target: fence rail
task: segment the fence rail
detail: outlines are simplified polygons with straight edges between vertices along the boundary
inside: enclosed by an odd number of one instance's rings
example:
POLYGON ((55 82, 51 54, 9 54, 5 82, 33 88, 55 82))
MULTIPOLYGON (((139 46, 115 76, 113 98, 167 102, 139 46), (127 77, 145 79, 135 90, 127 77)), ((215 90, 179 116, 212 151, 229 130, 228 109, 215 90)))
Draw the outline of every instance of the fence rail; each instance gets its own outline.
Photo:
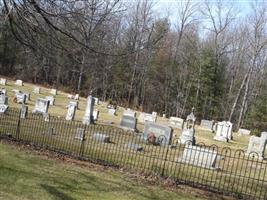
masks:
POLYGON ((246 199, 267 199, 267 178, 266 171, 267 161, 258 159, 257 153, 246 155, 243 150, 238 150, 234 151, 229 148, 218 148, 216 145, 208 146, 202 143, 193 146, 189 143, 183 145, 177 140, 173 141, 171 145, 153 145, 144 140, 141 134, 106 125, 84 125, 78 121, 66 121, 65 119, 51 116, 49 121, 45 121, 42 115, 31 114, 30 112, 26 118, 20 118, 20 109, 9 108, 5 114, 0 114, 0 136, 6 136, 52 150, 70 155, 80 159, 84 159, 103 164, 120 166, 172 179, 178 183, 186 184, 196 187, 204 188, 212 191, 228 195, 233 195, 239 198, 246 199))

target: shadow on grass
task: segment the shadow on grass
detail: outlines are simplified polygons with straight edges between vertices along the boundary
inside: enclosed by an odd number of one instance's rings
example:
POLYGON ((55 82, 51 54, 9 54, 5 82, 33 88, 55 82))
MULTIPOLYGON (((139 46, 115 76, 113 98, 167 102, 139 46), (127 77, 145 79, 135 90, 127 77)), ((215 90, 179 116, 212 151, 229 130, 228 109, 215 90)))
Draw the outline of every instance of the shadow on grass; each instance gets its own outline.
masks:
POLYGON ((54 187, 44 184, 39 185, 43 188, 49 193, 53 196, 56 198, 54 199, 61 200, 73 200, 75 199, 61 192, 54 187))

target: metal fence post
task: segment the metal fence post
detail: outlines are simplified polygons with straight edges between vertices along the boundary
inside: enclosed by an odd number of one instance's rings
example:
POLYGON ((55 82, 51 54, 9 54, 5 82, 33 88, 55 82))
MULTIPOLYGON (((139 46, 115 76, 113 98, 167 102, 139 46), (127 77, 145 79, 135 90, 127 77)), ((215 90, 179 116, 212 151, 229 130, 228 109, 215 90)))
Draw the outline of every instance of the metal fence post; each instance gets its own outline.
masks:
POLYGON ((17 140, 19 140, 20 128, 20 122, 21 118, 20 120, 21 113, 21 109, 19 109, 18 121, 16 131, 16 136, 15 136, 17 140))

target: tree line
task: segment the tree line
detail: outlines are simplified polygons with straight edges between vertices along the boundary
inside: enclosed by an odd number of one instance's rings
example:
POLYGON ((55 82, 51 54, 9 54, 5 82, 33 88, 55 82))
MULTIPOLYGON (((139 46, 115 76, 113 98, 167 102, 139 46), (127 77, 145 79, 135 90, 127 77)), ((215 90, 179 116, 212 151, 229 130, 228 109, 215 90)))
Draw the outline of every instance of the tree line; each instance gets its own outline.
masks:
POLYGON ((266 49, 267 43, 266 26, 267 22, 266 1, 256 1, 251 3, 245 11, 238 9, 238 4, 222 1, 178 1, 172 3, 172 16, 167 11, 163 17, 156 2, 149 0, 126 1, 118 0, 78 0, 74 1, 62 0, 0 0, 1 17, 0 28, 0 71, 1 75, 62 89, 68 92, 79 93, 84 96, 90 91, 104 101, 109 101, 124 106, 148 112, 154 111, 169 116, 185 117, 194 106, 196 115, 200 119, 228 120, 234 123, 236 128, 243 127, 252 129, 257 133, 267 129, 267 102, 266 49))

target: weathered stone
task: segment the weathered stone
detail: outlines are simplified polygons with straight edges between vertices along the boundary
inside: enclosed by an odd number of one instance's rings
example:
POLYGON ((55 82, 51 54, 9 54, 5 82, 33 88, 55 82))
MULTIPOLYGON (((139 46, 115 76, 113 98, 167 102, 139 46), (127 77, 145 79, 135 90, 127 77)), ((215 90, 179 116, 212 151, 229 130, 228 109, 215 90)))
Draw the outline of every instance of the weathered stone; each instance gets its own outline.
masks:
POLYGON ((162 144, 167 144, 165 145, 171 144, 172 136, 173 132, 172 128, 171 128, 167 126, 158 124, 151 122, 146 122, 144 132, 144 139, 146 140, 153 135, 154 136, 156 137, 156 142, 162 144))
POLYGON ((23 104, 22 105, 20 114, 20 118, 25 119, 27 117, 28 113, 28 106, 27 106, 23 104))
POLYGON ((267 140, 267 132, 261 132, 261 138, 262 138, 267 140))
POLYGON ((7 84, 7 80, 3 78, 0 78, 0 85, 6 85, 7 84))
POLYGON ((25 94, 21 92, 15 94, 17 101, 17 103, 24 104, 26 103, 26 94, 25 94))
POLYGON ((83 118, 83 124, 87 124, 88 125, 94 123, 93 115, 94 105, 94 99, 90 94, 87 99, 87 104, 85 114, 83 118))
POLYGON ((232 123, 228 121, 229 122, 224 121, 222 122, 218 122, 216 134, 214 138, 214 140, 222 141, 227 142, 231 140, 232 138, 232 123))
POLYGON ((214 120, 201 120, 201 122, 200 126, 205 129, 212 131, 213 130, 214 120))
POLYGON ((54 106, 55 102, 55 100, 54 96, 46 96, 46 100, 50 102, 49 103, 50 106, 54 106))
POLYGON ((130 109, 126 109, 126 111, 125 109, 123 115, 126 116, 126 115, 129 116, 136 117, 136 112, 130 109))
POLYGON ((51 89, 50 92, 51 94, 56 95, 58 94, 57 89, 51 89))
POLYGON ((251 136, 250 139, 248 147, 246 154, 246 155, 250 156, 254 156, 261 160, 264 159, 264 154, 267 142, 266 138, 257 137, 255 136, 251 136), (256 152, 256 157, 255 155, 256 152))
POLYGON ((45 99, 39 98, 36 99, 35 107, 33 111, 33 113, 37 113, 46 114, 48 113, 49 103, 49 101, 45 99))
POLYGON ((34 91, 32 91, 36 94, 40 94, 41 92, 41 91, 40 87, 34 87, 34 91))
POLYGON ((21 80, 16 80, 15 85, 22 86, 23 86, 23 81, 21 80))
POLYGON ((134 131, 136 130, 137 119, 135 117, 127 115, 123 115, 120 123, 120 126, 127 129, 134 131))
POLYGON ((94 97, 95 103, 95 105, 99 105, 99 99, 96 97, 94 97))
POLYGON ((183 128, 182 133, 180 137, 180 141, 182 145, 183 144, 190 143, 194 145, 195 143, 195 130, 192 128, 188 129, 184 129, 183 128))
POLYGON ((239 128, 238 133, 240 135, 250 135, 251 131, 246 129, 239 128))
POLYGON ((217 156, 217 151, 207 148, 203 147, 188 145, 186 145, 183 152, 182 158, 180 158, 179 157, 178 162, 181 162, 204 168, 213 169, 215 168, 217 156))
POLYGON ((184 119, 176 117, 170 117, 169 121, 169 125, 174 128, 176 128, 183 129, 184 119))
POLYGON ((69 102, 71 103, 67 106, 68 109, 67 114, 65 119, 68 120, 74 120, 76 111, 76 104, 74 103, 69 102))
POLYGON ((141 123, 152 122, 156 122, 156 116, 155 115, 153 116, 152 114, 146 113, 140 113, 139 118, 138 116, 138 121, 141 123))

